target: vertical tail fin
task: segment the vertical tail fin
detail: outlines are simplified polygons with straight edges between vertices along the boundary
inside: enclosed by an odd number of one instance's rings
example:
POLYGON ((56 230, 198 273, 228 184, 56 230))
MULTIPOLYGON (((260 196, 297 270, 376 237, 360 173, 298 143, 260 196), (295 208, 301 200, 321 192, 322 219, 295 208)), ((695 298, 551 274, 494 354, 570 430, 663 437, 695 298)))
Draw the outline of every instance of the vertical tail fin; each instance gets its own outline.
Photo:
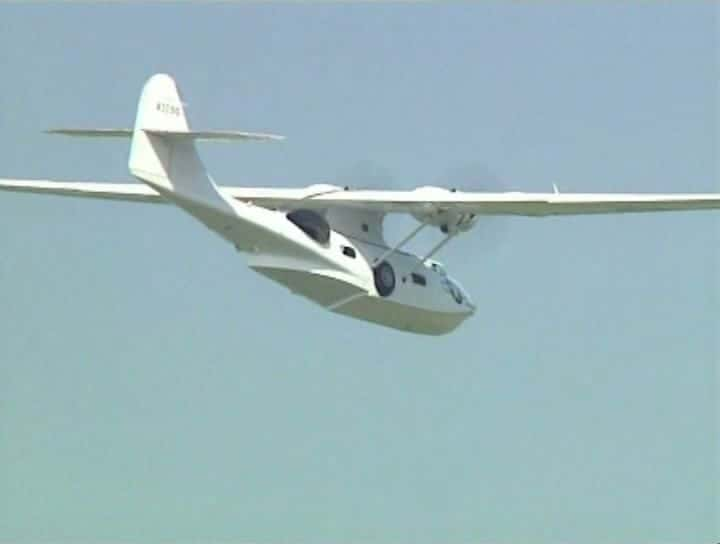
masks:
POLYGON ((132 139, 129 160, 130 172, 168 198, 182 204, 198 204, 209 207, 225 209, 232 207, 219 192, 206 170, 197 152, 185 113, 183 103, 174 80, 167 74, 156 74, 147 81, 140 97, 132 139))

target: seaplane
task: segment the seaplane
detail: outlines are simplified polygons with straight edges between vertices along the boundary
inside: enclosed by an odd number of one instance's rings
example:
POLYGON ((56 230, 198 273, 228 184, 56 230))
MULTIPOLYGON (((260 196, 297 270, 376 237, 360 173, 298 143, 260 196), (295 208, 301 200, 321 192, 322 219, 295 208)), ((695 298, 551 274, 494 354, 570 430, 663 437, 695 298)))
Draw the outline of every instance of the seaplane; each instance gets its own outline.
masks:
POLYGON ((208 173, 196 149, 196 141, 277 141, 284 137, 263 133, 191 129, 177 84, 167 73, 151 76, 141 91, 134 128, 106 129, 57 128, 47 132, 78 137, 130 138, 129 171, 140 183, 72 182, 0 178, 0 190, 175 205, 231 244, 247 258, 248 267, 331 312, 416 334, 437 335, 447 334, 476 313, 477 307, 470 295, 434 256, 440 249, 460 234, 468 233, 482 216, 550 216, 710 210, 720 208, 720 194, 662 194, 562 193, 555 187, 548 193, 506 192, 469 192, 426 185, 412 190, 362 190, 325 184, 312 185, 302 188, 275 188, 218 186, 208 173), (410 214, 418 223, 398 243, 389 244, 385 239, 383 225, 386 214, 410 214), (425 228, 440 229, 442 239, 423 255, 414 255, 402 249, 425 228))

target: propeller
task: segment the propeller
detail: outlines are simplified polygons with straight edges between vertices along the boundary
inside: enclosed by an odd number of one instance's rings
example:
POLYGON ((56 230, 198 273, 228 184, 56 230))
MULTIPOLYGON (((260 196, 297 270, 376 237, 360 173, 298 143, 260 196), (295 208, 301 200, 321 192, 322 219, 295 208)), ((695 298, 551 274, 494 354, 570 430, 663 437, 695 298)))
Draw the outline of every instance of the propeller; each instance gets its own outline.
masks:
MULTIPOLYGON (((401 189, 389 169, 377 162, 369 159, 360 159, 341 169, 329 182, 340 187, 346 187, 353 190, 384 190, 401 189)), ((388 216, 383 220, 383 235, 386 242, 392 244, 403 236, 406 229, 398 217, 388 216)))
MULTIPOLYGON (((432 184, 447 189, 455 189, 459 191, 488 192, 504 192, 509 190, 503 180, 484 163, 479 161, 471 161, 449 169, 432 184)), ((400 184, 388 168, 370 159, 361 159, 340 170, 328 183, 359 190, 366 189, 383 189, 412 190, 416 186, 405 186, 400 184)), ((485 251, 498 247, 503 240, 506 228, 505 218, 499 217, 488 216, 480 218, 470 234, 459 239, 473 237, 473 245, 479 244, 485 251)), ((401 239, 414 224, 413 218, 400 218, 391 216, 385 221, 386 239, 390 242, 401 239)), ((427 232, 418 241, 420 247, 424 247, 436 237, 427 232)), ((422 185, 424 180, 418 180, 417 186, 422 185)))
MULTIPOLYGON (((471 161, 452 168, 436 180, 436 185, 447 189, 470 192, 507 192, 509 188, 502 178, 490 169, 487 164, 480 161, 471 161)), ((507 223, 506 218, 497 216, 481 216, 469 235, 473 238, 473 244, 485 250, 498 248, 504 240, 507 229, 507 223)))
POLYGON ((331 183, 340 186, 358 190, 369 189, 379 190, 386 189, 397 189, 397 183, 389 170, 383 166, 376 162, 368 159, 363 159, 355 162, 338 172, 336 176, 331 180, 331 183))

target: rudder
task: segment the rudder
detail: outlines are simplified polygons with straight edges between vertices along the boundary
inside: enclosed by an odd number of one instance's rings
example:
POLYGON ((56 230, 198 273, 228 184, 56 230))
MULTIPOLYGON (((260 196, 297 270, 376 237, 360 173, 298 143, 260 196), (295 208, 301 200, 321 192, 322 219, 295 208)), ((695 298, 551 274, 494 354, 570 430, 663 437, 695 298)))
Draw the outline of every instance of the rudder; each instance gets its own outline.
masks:
POLYGON ((156 74, 149 79, 144 86, 140 97, 129 157, 129 169, 132 174, 170 199, 180 203, 199 204, 215 208, 219 207, 226 209, 230 205, 220 193, 208 174, 197 152, 194 141, 191 135, 182 100, 174 80, 168 74, 156 74))

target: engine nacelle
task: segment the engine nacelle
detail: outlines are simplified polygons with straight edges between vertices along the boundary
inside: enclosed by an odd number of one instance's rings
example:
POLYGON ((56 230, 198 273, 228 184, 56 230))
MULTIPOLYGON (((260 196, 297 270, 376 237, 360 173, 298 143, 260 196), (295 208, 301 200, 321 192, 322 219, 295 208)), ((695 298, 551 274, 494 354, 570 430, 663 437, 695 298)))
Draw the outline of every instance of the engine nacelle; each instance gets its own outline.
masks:
MULTIPOLYGON (((437 204, 428 204, 427 210, 416 212, 412 214, 414 218, 420 222, 437 227, 445 234, 454 234, 470 230, 475 224, 477 220, 476 214, 445 208, 437 204)), ((432 186, 425 186, 414 190, 430 201, 437 200, 439 196, 445 196, 449 193, 455 193, 455 190, 449 190, 445 188, 432 186)))

